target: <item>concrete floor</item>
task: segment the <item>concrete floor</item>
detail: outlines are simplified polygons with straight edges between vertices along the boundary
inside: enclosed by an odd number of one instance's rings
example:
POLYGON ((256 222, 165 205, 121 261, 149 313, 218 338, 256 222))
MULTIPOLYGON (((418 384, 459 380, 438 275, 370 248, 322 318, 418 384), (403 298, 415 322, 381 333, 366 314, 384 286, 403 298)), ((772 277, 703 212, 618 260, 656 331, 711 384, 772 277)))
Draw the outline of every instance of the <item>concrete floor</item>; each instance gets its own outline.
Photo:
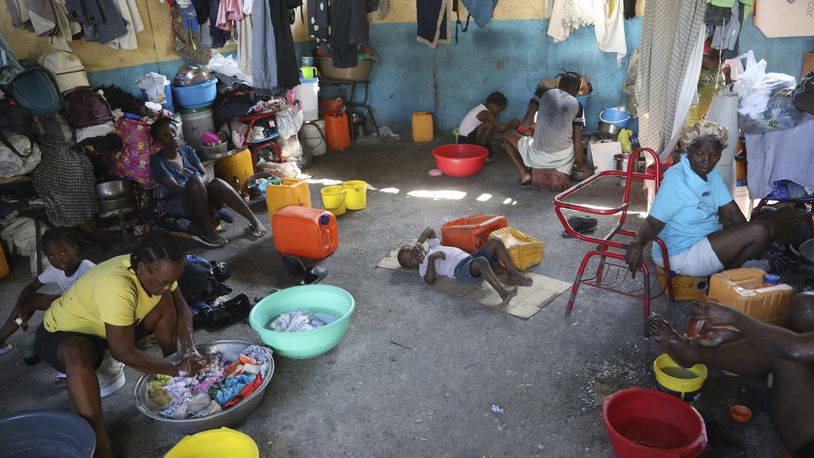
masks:
MULTIPOLYGON (((508 158, 499 157, 477 176, 465 178, 431 177, 425 172, 434 166, 429 143, 421 145, 384 139, 366 139, 348 151, 315 158, 310 174, 316 179, 364 179, 377 189, 394 188, 399 192, 369 191, 367 209, 339 217, 340 248, 320 264, 331 271, 325 282, 349 290, 358 303, 346 337, 336 349, 316 359, 302 361, 279 358, 270 389, 261 406, 237 428, 255 438, 263 456, 613 456, 602 421, 601 397, 629 386, 656 388, 651 363, 660 353, 654 343, 642 340, 642 307, 637 300, 588 288, 581 289, 572 315, 565 315, 567 292, 526 321, 428 288, 417 275, 374 269, 375 263, 401 240, 417 236, 426 225, 438 228, 444 221, 474 213, 501 213, 508 216, 511 225, 545 240, 545 259, 532 271, 571 283, 588 244, 561 237, 562 228, 552 209, 552 194, 520 188, 508 158), (455 191, 465 194, 459 200, 410 196, 415 191, 455 191), (491 412, 492 403, 506 410, 501 414, 491 412)), ((706 456, 778 456, 778 441, 767 416, 765 381, 729 377, 713 370, 697 406, 707 420, 711 446, 706 456), (736 425, 727 418, 729 404, 748 404, 756 414, 747 425, 736 425)), ((234 274, 228 285, 251 296, 264 296, 271 287, 288 287, 294 282, 284 271, 270 236, 253 242, 240 222, 227 229, 228 248, 210 251, 188 244, 189 251, 229 263, 234 274)), ((140 374, 127 368, 127 387, 103 402, 112 439, 124 457, 161 456, 182 437, 167 432, 135 410, 131 391, 140 374)), ((37 408, 70 409, 67 392, 51 387, 52 371, 43 363, 27 368, 16 352, 0 358, 0 413, 37 408)), ((6 317, 20 288, 29 280, 24 265, 0 283, 0 315, 6 317)), ((248 324, 239 324, 214 333, 196 331, 196 342, 238 338, 260 342, 248 324)), ((671 304, 660 297, 652 306, 681 329, 685 328, 690 303, 671 304)), ((611 205, 620 201, 622 188, 612 182, 580 196, 581 201, 611 205)), ((97 262, 115 253, 103 254, 89 247, 88 256, 97 262)), ((315 206, 320 204, 318 183, 310 186, 315 206)))

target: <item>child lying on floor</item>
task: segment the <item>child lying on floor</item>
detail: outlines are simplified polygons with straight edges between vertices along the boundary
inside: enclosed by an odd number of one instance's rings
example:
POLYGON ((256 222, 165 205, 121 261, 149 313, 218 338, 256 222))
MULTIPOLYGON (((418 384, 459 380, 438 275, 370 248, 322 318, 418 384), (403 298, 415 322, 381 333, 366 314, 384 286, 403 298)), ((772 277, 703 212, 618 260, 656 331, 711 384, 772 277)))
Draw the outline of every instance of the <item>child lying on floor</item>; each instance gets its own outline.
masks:
POLYGON ((492 268, 500 261, 507 268, 510 282, 515 285, 528 286, 532 285, 532 279, 522 274, 515 268, 503 243, 500 239, 491 239, 475 253, 471 255, 459 248, 441 245, 437 238, 435 231, 431 228, 426 228, 415 244, 403 246, 399 251, 397 257, 399 264, 406 268, 418 268, 420 276, 429 284, 434 284, 439 275, 449 277, 465 284, 476 284, 485 279, 499 294, 505 306, 517 293, 517 288, 506 289, 498 280, 492 268), (423 246, 423 242, 428 240, 430 249, 427 253, 423 246))

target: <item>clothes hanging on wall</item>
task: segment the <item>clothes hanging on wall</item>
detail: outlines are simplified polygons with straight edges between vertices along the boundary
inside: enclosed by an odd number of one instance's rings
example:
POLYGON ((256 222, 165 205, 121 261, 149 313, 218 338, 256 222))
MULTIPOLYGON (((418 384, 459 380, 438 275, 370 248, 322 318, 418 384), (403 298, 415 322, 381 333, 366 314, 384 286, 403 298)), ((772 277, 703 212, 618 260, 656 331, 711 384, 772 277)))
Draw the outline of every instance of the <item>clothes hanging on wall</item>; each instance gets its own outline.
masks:
POLYGON ((697 80, 701 67, 705 34, 704 19, 705 0, 685 0, 678 2, 671 0, 647 0, 642 24, 641 53, 635 91, 639 107, 639 138, 641 146, 651 148, 658 152, 662 160, 666 159, 675 145, 685 121, 697 89, 697 80))
POLYGON ((358 63, 359 46, 369 42, 369 27, 367 17, 367 13, 375 10, 378 6, 378 1, 362 0, 348 0, 344 1, 330 1, 328 15, 329 21, 328 36, 331 52, 332 63, 335 67, 342 68, 355 67, 358 63))
POLYGON ((81 24, 87 41, 98 41, 104 44, 108 43, 128 33, 127 25, 114 0, 67 0, 67 4, 69 12, 69 16, 77 22, 81 24))
POLYGON ((209 0, 210 9, 209 10, 209 31, 212 42, 211 48, 219 48, 224 47, 229 36, 228 32, 222 29, 218 28, 217 24, 218 18, 218 13, 220 6, 220 0, 209 0))
POLYGON ((474 19, 477 26, 480 27, 484 27, 491 19, 498 0, 461 0, 469 13, 474 19))
POLYGON ((289 20, 289 11, 286 2, 272 0, 270 6, 270 14, 275 42, 277 81, 277 86, 287 89, 291 89, 299 85, 299 66, 297 60, 293 37, 289 20))
MULTIPOLYGON (((738 48, 741 28, 745 18, 745 12, 746 8, 740 2, 735 1, 730 9, 729 19, 724 18, 715 22, 706 22, 714 26, 714 31, 711 44, 713 48, 720 50, 721 59, 728 59, 736 57, 739 53, 738 48)), ((720 7, 708 6, 708 10, 713 9, 718 9, 720 7)))
POLYGON ((636 17, 636 12, 637 0, 624 0, 624 19, 631 19, 636 17))
POLYGON ((569 37, 571 32, 580 28, 594 24, 595 19, 594 0, 554 0, 547 34, 557 42, 563 41, 569 37))
POLYGON ((251 52, 252 56, 252 73, 253 85, 258 88, 271 89, 278 85, 277 72, 276 41, 274 31, 274 26, 271 20, 270 6, 267 0, 256 0, 253 9, 253 24, 251 52))
POLYGON ((241 73, 245 75, 252 75, 252 51, 253 29, 253 19, 252 15, 253 7, 253 0, 241 0, 239 5, 244 16, 242 20, 238 21, 238 45, 237 49, 238 63, 238 67, 241 73))
POLYGON ((329 23, 328 18, 329 0, 307 0, 306 8, 309 16, 308 21, 308 30, 310 36, 320 41, 328 41, 328 37, 329 23))
POLYGON ((620 66, 622 59, 626 56, 627 52, 624 23, 621 0, 594 0, 595 34, 599 49, 604 52, 616 53, 617 57, 617 65, 620 66))
POLYGON ((438 44, 446 44, 450 42, 450 0, 417 0, 416 12, 417 14, 417 41, 424 44, 434 49, 438 44))
POLYGON ((107 43, 110 46, 117 49, 132 50, 138 48, 137 38, 136 34, 144 30, 144 25, 135 0, 115 0, 119 10, 126 24, 127 33, 122 36, 107 43))

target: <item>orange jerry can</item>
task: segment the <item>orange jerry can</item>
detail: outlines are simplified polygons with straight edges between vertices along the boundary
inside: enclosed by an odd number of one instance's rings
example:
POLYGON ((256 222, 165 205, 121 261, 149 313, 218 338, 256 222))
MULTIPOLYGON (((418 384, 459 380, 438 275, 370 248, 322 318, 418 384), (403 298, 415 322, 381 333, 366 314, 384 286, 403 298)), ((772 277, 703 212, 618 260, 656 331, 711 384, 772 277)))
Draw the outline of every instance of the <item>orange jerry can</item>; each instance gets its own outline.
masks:
POLYGON ((486 243, 491 233, 508 226, 508 221, 505 215, 486 215, 477 214, 467 217, 458 219, 448 222, 442 226, 442 244, 459 248, 469 253, 473 253, 486 243))
POLYGON ((272 229, 274 236, 275 247, 281 253, 315 259, 322 259, 331 255, 338 247, 339 243, 336 219, 334 215, 327 210, 310 208, 298 206, 288 206, 275 212, 271 219, 272 229))
POLYGON ((247 179, 255 173, 253 165, 251 152, 247 149, 243 149, 230 156, 222 158, 215 163, 214 166, 216 176, 222 179, 231 185, 233 177, 237 177, 241 185, 241 189, 246 189, 247 183, 247 179))
POLYGON ((10 273, 10 269, 8 264, 2 244, 0 244, 0 279, 7 277, 10 273))
POLYGON ((307 181, 299 179, 283 179, 282 183, 277 185, 269 184, 265 189, 267 206, 270 220, 277 211, 283 208, 291 205, 308 207, 312 207, 310 190, 307 181))
POLYGON ((327 141, 330 149, 336 151, 341 151, 351 146, 350 128, 348 114, 345 112, 327 112, 324 116, 327 141))

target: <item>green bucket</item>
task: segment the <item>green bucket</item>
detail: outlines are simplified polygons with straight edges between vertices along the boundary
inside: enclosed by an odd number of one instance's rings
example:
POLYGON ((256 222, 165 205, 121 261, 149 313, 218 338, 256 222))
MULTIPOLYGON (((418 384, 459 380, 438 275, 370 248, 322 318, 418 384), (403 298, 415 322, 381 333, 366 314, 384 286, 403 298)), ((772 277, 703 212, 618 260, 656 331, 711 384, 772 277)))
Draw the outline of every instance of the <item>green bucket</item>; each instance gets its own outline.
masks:
POLYGON ((311 358, 324 354, 339 344, 347 330, 350 317, 355 307, 355 301, 351 294, 338 287, 326 285, 306 285, 288 288, 269 295, 254 306, 249 315, 249 324, 259 335, 262 341, 274 349, 279 355, 294 359, 304 359, 311 358), (340 317, 336 321, 324 326, 311 330, 296 332, 284 332, 272 330, 269 324, 281 314, 296 309, 317 313, 325 313, 340 317))
POLYGON ((453 128, 453 133, 455 140, 456 145, 458 142, 459 132, 459 128, 455 128, 454 130, 453 128))

